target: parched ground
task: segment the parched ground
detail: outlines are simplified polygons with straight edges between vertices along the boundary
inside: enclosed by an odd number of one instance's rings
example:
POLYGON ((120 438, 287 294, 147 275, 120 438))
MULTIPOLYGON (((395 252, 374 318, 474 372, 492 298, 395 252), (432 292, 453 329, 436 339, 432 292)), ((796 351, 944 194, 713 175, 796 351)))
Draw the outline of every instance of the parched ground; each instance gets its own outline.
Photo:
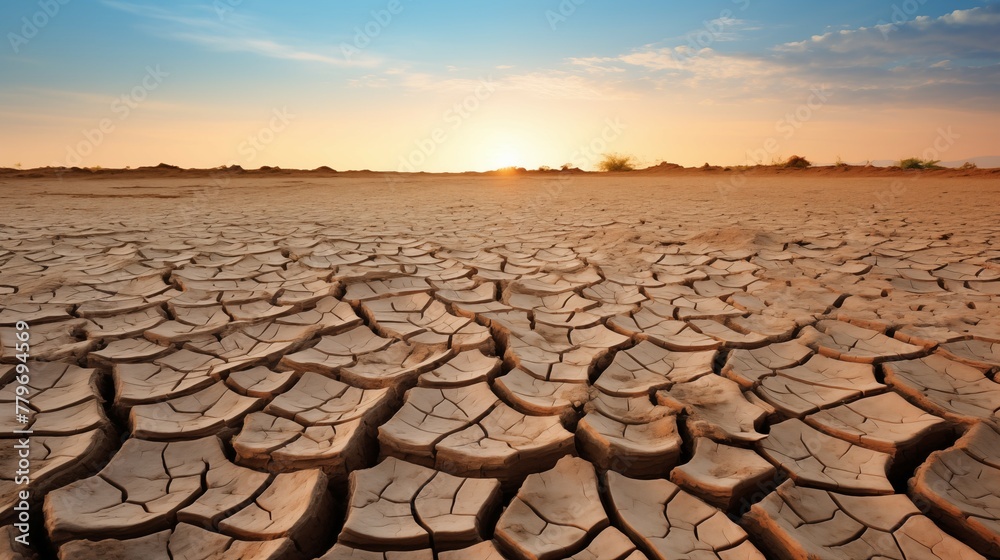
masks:
POLYGON ((585 174, 514 176, 240 174, 218 176, 162 173, 0 177, 0 558, 231 560, 336 559, 420 560, 499 559, 974 559, 1000 556, 1000 185, 996 178, 904 174, 866 177, 712 174, 616 176, 585 174), (31 550, 16 544, 18 439, 12 430, 30 428, 31 550), (18 320, 30 325, 29 378, 19 379, 18 320), (13 415, 18 389, 31 400, 26 425, 13 415))

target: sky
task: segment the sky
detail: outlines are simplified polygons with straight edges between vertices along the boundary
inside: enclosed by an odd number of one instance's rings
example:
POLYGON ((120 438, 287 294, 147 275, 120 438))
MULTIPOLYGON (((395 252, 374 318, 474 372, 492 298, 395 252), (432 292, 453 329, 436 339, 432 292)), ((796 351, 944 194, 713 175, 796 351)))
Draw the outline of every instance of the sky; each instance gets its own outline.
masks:
POLYGON ((953 161, 1000 154, 1000 1, 862 0, 816 3, 787 0, 714 0, 684 3, 644 0, 319 1, 209 0, 20 0, 0 3, 0 166, 132 167, 162 163, 201 168, 225 165, 412 171, 480 171, 509 166, 575 166, 593 170, 604 153, 629 154, 645 166, 667 161, 684 165, 770 163, 797 154, 819 163, 899 159, 912 156, 953 161))

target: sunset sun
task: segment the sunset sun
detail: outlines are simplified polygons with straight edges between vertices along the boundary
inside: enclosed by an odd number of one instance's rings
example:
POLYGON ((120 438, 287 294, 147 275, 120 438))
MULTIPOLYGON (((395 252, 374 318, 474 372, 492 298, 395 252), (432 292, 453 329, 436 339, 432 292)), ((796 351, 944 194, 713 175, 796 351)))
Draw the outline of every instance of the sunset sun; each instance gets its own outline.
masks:
POLYGON ((522 152, 516 148, 509 146, 499 146, 489 153, 484 154, 485 169, 499 169, 511 167, 516 167, 524 165, 524 157, 522 152))

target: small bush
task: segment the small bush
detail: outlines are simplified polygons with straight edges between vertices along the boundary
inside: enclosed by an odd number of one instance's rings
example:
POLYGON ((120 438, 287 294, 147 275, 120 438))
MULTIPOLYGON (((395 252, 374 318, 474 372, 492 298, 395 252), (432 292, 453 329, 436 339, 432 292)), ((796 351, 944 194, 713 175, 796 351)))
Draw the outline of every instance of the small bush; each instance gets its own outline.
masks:
POLYGON ((635 160, 633 156, 610 153, 605 155, 599 165, 599 169, 604 172, 618 172, 633 171, 635 168, 635 160))
POLYGON ((784 167, 789 168, 809 168, 812 164, 806 158, 795 155, 793 155, 784 163, 784 167))
POLYGON ((959 169, 966 170, 973 170, 978 168, 977 164, 973 162, 968 162, 968 161, 964 163, 963 164, 959 169))
POLYGON ((929 160, 931 159, 924 160, 914 157, 901 160, 898 165, 902 169, 942 169, 942 167, 938 165, 941 160, 929 160))
POLYGON ((841 168, 844 167, 848 167, 849 165, 843 161, 841 157, 839 155, 835 163, 835 167, 841 168))

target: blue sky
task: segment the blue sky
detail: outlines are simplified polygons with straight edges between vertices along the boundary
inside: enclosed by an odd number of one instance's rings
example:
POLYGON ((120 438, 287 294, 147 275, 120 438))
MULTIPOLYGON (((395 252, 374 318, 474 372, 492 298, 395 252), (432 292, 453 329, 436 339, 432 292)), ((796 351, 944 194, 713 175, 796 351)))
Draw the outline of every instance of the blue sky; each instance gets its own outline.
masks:
POLYGON ((816 161, 884 159, 929 153, 942 133, 952 140, 939 159, 950 160, 996 154, 1000 84, 1000 3, 932 1, 806 3, 781 0, 728 0, 678 6, 666 2, 581 0, 278 2, 227 0, 148 2, 137 0, 40 0, 0 4, 6 42, 0 50, 0 165, 140 165, 164 162, 204 167, 230 163, 259 166, 448 170, 481 169, 510 164, 530 166, 576 163, 592 168, 596 151, 627 152, 650 164, 664 159, 690 165, 708 161, 731 164, 803 153, 816 161))

